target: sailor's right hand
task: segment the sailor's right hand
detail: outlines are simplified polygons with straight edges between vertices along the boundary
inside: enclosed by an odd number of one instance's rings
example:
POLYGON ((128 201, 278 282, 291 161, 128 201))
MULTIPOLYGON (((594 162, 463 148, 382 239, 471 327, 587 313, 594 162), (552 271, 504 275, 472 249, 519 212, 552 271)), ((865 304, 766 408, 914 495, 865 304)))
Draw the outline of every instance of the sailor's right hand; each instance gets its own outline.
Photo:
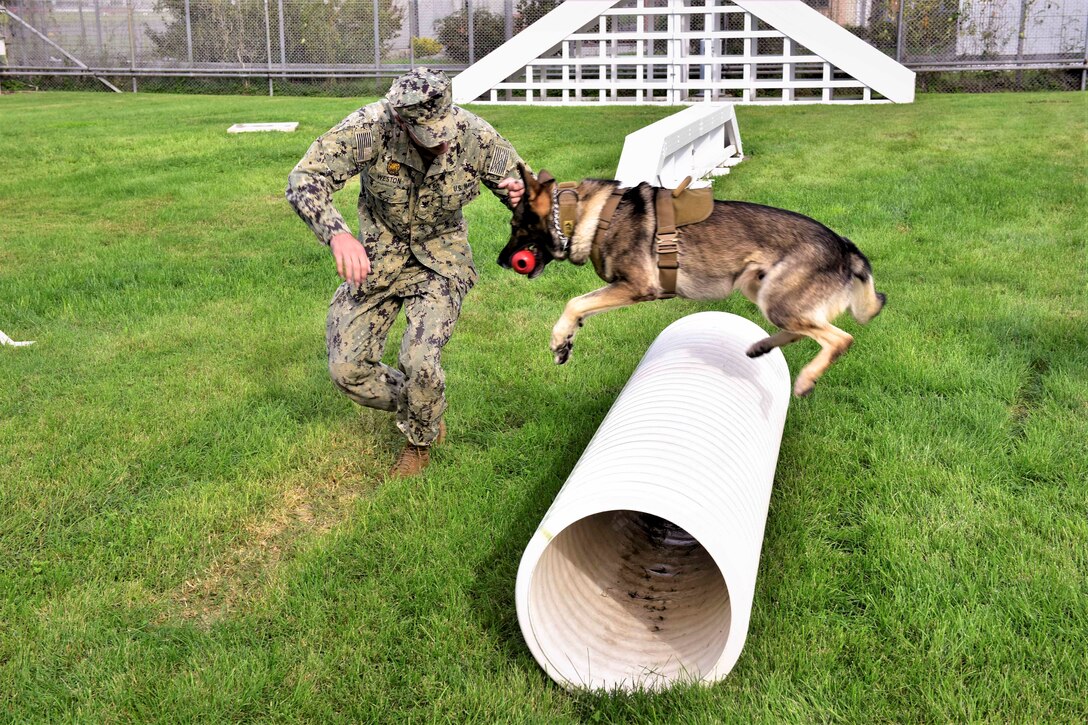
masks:
POLYGON ((364 246, 352 235, 348 233, 339 233, 330 239, 330 246, 336 263, 338 275, 344 280, 356 285, 361 285, 369 273, 371 268, 370 262, 364 246))

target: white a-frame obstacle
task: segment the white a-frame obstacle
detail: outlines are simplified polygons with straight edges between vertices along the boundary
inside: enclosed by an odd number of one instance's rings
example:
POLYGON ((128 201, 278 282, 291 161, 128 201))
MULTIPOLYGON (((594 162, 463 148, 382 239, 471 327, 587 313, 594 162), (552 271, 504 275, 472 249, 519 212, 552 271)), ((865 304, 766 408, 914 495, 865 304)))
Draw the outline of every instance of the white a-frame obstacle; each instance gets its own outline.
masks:
POLYGON ((570 104, 624 103, 673 105, 700 102, 765 103, 832 103, 913 102, 915 74, 799 0, 568 0, 456 77, 454 84, 455 102, 570 104))

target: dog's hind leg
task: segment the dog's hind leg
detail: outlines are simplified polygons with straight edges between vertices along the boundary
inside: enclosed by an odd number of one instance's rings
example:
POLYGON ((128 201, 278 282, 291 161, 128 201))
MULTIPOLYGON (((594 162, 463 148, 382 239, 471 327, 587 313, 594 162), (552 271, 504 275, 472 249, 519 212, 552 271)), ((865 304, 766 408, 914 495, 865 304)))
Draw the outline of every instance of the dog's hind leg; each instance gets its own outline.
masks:
POLYGON ((564 364, 568 360, 572 350, 574 335, 587 317, 605 311, 622 307, 653 298, 653 294, 638 294, 630 285, 623 283, 614 283, 605 287, 569 300, 562 315, 553 328, 551 340, 551 347, 556 365, 564 364))
POLYGON ((821 325, 814 325, 799 331, 803 334, 816 340, 820 345, 821 349, 817 356, 804 367, 798 376, 794 386, 794 394, 799 397, 805 397, 813 391, 816 382, 826 371, 831 364, 849 349, 853 342, 853 337, 848 333, 828 323, 821 325))
POLYGON ((751 345, 746 353, 748 357, 753 358, 763 355, 778 347, 781 347, 794 342, 804 337, 802 334, 786 331, 781 331, 762 340, 751 345))

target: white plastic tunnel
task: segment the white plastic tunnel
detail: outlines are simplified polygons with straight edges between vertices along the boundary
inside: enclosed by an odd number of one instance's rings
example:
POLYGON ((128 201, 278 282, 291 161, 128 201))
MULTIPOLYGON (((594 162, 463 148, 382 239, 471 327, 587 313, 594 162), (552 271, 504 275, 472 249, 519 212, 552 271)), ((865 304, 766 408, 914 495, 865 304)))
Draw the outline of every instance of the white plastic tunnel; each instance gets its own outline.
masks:
POLYGON ((752 360, 744 353, 767 333, 745 318, 721 312, 704 312, 685 317, 666 328, 651 346, 595 434, 527 546, 518 571, 515 597, 521 630, 534 657, 552 678, 569 688, 658 689, 680 682, 714 682, 726 676, 736 663, 746 639, 773 478, 791 390, 789 370, 780 350, 752 360))

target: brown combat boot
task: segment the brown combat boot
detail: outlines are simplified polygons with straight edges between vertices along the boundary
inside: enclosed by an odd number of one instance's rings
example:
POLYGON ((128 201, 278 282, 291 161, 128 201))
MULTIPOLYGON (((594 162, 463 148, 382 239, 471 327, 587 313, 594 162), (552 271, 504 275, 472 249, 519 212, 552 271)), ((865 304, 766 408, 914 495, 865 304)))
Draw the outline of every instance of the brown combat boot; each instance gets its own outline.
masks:
MULTIPOLYGON (((429 464, 429 446, 417 446, 407 442, 390 472, 391 477, 398 478, 416 475, 422 472, 429 464)), ((439 423, 439 433, 431 445, 439 445, 445 442, 447 434, 447 429, 444 419, 439 423)))
POLYGON ((429 448, 424 446, 417 446, 407 442, 389 473, 390 478, 403 478, 418 475, 429 465, 429 448))

